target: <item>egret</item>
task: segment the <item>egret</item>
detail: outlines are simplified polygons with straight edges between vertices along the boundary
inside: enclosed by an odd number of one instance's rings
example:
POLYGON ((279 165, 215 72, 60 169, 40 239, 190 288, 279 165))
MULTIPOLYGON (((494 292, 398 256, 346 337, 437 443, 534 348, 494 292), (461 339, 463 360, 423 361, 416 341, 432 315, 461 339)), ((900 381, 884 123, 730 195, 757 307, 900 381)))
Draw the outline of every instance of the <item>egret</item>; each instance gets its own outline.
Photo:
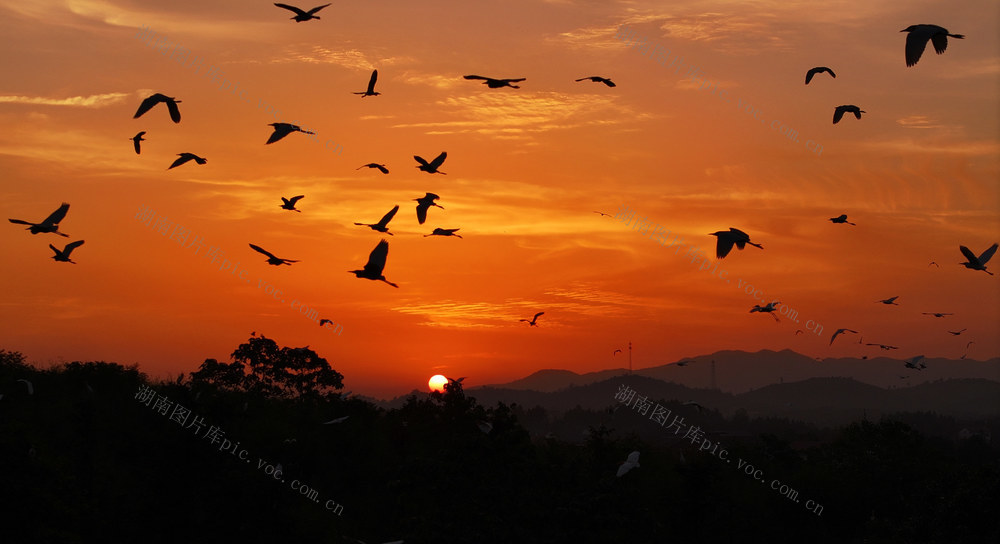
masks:
POLYGON ((833 341, 835 340, 837 336, 845 332, 858 333, 858 331, 845 328, 841 328, 836 330, 836 331, 831 338, 829 345, 832 345, 833 341))
POLYGON ((29 225, 28 229, 32 234, 45 233, 53 233, 65 237, 69 235, 58 231, 58 225, 67 213, 70 205, 64 202, 57 210, 53 212, 43 221, 39 223, 31 223, 23 220, 15 219, 9 219, 9 222, 17 224, 29 225))
POLYGON ((443 151, 432 161, 428 163, 426 160, 419 156, 414 155, 414 158, 420 165, 416 167, 420 170, 431 174, 438 173, 446 175, 446 173, 438 171, 438 169, 443 163, 447 156, 447 153, 443 151))
POLYGON ((368 261, 361 270, 347 271, 350 273, 354 273, 356 277, 384 282, 394 287, 398 288, 397 284, 388 281, 383 274, 383 271, 386 263, 388 251, 388 241, 383 238, 370 253, 368 261))
POLYGON ((333 324, 334 323, 333 321, 329 319, 323 318, 324 319, 320 319, 319 324, 321 327, 327 323, 333 324))
POLYGON ((763 249, 762 245, 751 242, 748 234, 738 229, 730 227, 729 231, 719 231, 709 234, 717 237, 716 256, 720 259, 726 257, 735 245, 739 250, 743 250, 747 244, 763 249))
POLYGON ((774 313, 778 304, 781 302, 778 301, 774 301, 769 303, 764 306, 756 305, 751 309, 749 313, 761 312, 770 314, 776 321, 780 321, 778 317, 774 313))
POLYGON ((833 124, 837 124, 842 118, 845 113, 853 113, 859 121, 862 113, 868 113, 864 110, 860 110, 859 106, 851 105, 842 105, 836 107, 833 119, 833 124))
POLYGON ((174 123, 180 123, 181 117, 177 104, 181 101, 160 93, 155 93, 142 101, 133 118, 137 118, 141 116, 159 103, 162 102, 166 104, 170 117, 174 123))
POLYGON ((905 45, 905 59, 907 67, 914 66, 919 60, 929 40, 933 43, 935 50, 938 55, 943 54, 947 47, 948 42, 947 38, 950 37, 958 39, 964 39, 964 35, 949 33, 947 29, 936 25, 928 24, 910 25, 899 32, 908 32, 905 45))
POLYGON ((470 80, 485 80, 482 82, 490 88, 510 87, 516 89, 520 87, 512 84, 526 80, 526 78, 510 79, 497 79, 474 75, 466 75, 463 79, 470 80))
POLYGON ((965 246, 960 246, 960 250, 966 258, 968 262, 959 263, 969 269, 976 270, 981 270, 986 272, 990 275, 994 274, 986 269, 986 264, 992 257, 999 245, 995 242, 991 247, 984 251, 981 255, 977 257, 965 246))
POLYGON ((49 246, 56 254, 51 258, 58 262, 68 262, 73 264, 77 264, 70 259, 70 253, 76 248, 84 244, 84 240, 80 240, 67 244, 61 251, 50 243, 49 246))
POLYGON ((587 80, 594 82, 599 82, 604 84, 609 87, 616 87, 616 84, 612 81, 610 79, 598 76, 589 76, 574 80, 577 82, 581 82, 587 80))
POLYGON ((928 264, 928 267, 932 265, 936 267, 940 267, 941 266, 937 263, 933 261, 928 264))
POLYGON ((833 218, 829 218, 830 221, 836 224, 849 224, 855 226, 857 225, 852 222, 847 221, 847 214, 841 214, 840 216, 833 218))
POLYGON ((639 457, 640 453, 638 451, 634 451, 629 454, 626 461, 618 468, 617 473, 617 477, 621 477, 632 469, 639 466, 639 457))
POLYGON ((139 131, 134 137, 130 138, 133 142, 135 152, 137 155, 140 154, 141 149, 140 148, 140 142, 146 140, 142 137, 147 131, 139 131))
POLYGON ((539 312, 535 314, 531 320, 525 319, 521 319, 518 321, 530 323, 529 324, 529 326, 537 326, 536 322, 538 317, 544 314, 546 312, 539 312))
POLYGON ((179 158, 174 161, 168 169, 172 169, 179 166, 184 164, 189 161, 194 160, 197 164, 202 165, 207 164, 207 159, 198 156, 192 153, 178 153, 179 158))
POLYGON ((281 3, 274 3, 275 6, 294 12, 296 15, 291 18, 297 22, 302 22, 314 19, 320 20, 320 17, 314 15, 315 13, 328 6, 331 5, 330 3, 313 8, 307 12, 297 7, 281 3))
POLYGON ((443 207, 433 202, 441 197, 432 193, 426 193, 424 197, 414 200, 418 202, 416 209, 417 216, 419 224, 423 224, 426 219, 429 207, 434 206, 443 209, 443 207))
POLYGON ((876 303, 880 303, 888 305, 899 305, 894 302, 900 296, 893 296, 893 297, 886 299, 876 301, 876 303))
POLYGON ((922 312, 923 315, 930 315, 939 318, 947 316, 953 315, 955 314, 950 313, 946 313, 926 312, 922 312))
POLYGON ((274 127, 272 133, 265 144, 270 144, 278 141, 282 139, 293 132, 302 132, 306 134, 316 134, 313 132, 304 130, 297 125, 288 123, 271 123, 268 125, 274 127))
POLYGON ((593 213, 596 213, 602 215, 600 216, 614 217, 610 214, 608 214, 603 212, 597 211, 593 211, 593 213))
POLYGON ((965 330, 966 332, 967 328, 964 328, 958 331, 946 331, 949 333, 956 336, 961 335, 965 330))
POLYGON ((864 345, 869 346, 877 346, 882 350, 886 351, 894 349, 898 349, 898 347, 889 345, 885 345, 877 343, 867 343, 864 345))
POLYGON ((808 69, 805 79, 805 84, 809 84, 814 75, 825 72, 829 73, 833 78, 837 78, 835 74, 830 68, 826 67, 815 67, 809 70, 808 69))
POLYGON ((457 229, 451 229, 435 228, 433 232, 428 235, 424 235, 424 237, 433 236, 454 236, 460 238, 463 236, 455 234, 456 231, 461 229, 455 228, 457 229))
POLYGON ((389 172, 385 165, 380 164, 376 163, 370 163, 361 166, 355 170, 359 170, 366 167, 371 169, 372 168, 376 168, 384 174, 388 174, 389 172))
POLYGON ((293 196, 291 199, 286 199, 285 197, 281 197, 283 204, 278 207, 283 209, 292 211, 301 212, 301 210, 296 209, 295 206, 296 202, 304 197, 304 195, 293 196))
POLYGON ((373 230, 393 235, 390 231, 389 233, 387 226, 399 209, 399 205, 397 205, 384 215, 378 223, 374 224, 353 223, 357 225, 370 227, 373 230))
POLYGON ((300 261, 296 260, 292 260, 280 258, 277 257, 265 250, 260 247, 253 244, 248 244, 252 249, 267 256, 268 258, 267 263, 271 265, 279 266, 283 264, 289 264, 300 261))
POLYGON ((361 95, 363 98, 367 96, 376 96, 382 94, 374 91, 374 88, 377 80, 378 74, 377 70, 373 70, 366 90, 362 92, 354 92, 353 94, 361 95))
POLYGON ((926 364, 922 361, 925 357, 923 355, 919 355, 912 358, 908 359, 903 362, 905 367, 917 370, 922 370, 926 368, 926 364))

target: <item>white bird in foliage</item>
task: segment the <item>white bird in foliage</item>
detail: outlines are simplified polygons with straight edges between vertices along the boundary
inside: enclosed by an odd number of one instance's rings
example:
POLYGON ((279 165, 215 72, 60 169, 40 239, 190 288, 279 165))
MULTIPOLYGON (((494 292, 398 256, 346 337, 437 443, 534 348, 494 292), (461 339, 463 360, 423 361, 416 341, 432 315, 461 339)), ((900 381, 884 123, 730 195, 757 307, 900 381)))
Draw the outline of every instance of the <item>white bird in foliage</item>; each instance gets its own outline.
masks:
POLYGON ((617 473, 617 477, 621 477, 632 469, 639 466, 639 457, 640 453, 638 451, 634 451, 629 454, 626 461, 618 468, 617 473))
POLYGON ((960 246, 960 250, 966 258, 968 262, 958 263, 968 268, 974 270, 981 270, 986 272, 990 275, 994 274, 986 269, 986 264, 992 257, 998 248, 998 244, 994 243, 991 247, 986 250, 978 257, 970 250, 965 246, 960 246))
POLYGON ((919 24, 910 26, 899 32, 908 32, 905 45, 905 59, 907 67, 912 67, 919 61, 928 41, 932 42, 937 54, 943 54, 947 47, 948 43, 947 37, 959 39, 964 39, 964 35, 949 33, 947 29, 936 25, 928 24, 919 24))

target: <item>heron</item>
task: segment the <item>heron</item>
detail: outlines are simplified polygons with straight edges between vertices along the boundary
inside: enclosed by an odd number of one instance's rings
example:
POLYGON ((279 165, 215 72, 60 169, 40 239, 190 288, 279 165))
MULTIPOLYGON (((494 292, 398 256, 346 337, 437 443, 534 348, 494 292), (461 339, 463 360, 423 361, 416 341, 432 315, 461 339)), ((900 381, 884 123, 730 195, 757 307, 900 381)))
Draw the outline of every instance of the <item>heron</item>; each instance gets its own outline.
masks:
POLYGON ((834 79, 836 76, 832 69, 825 67, 814 67, 807 71, 805 78, 805 84, 808 85, 813 77, 817 74, 825 72, 829 73, 834 79))
POLYGON ((366 226, 376 231, 386 233, 393 236, 393 233, 389 232, 387 226, 399 209, 399 205, 397 205, 384 215, 378 223, 372 224, 354 223, 355 225, 366 226))
POLYGON ((333 321, 329 319, 324 318, 319 320, 319 326, 323 326, 327 323, 333 324, 334 323, 333 321))
POLYGON ((778 304, 781 302, 778 301, 774 301, 769 303, 764 306, 756 305, 748 312, 753 313, 757 312, 766 313, 770 314, 776 321, 780 321, 778 317, 774 313, 778 304))
POLYGON ((177 104, 181 101, 160 93, 155 93, 142 101, 133 118, 138 118, 158 104, 162 102, 166 104, 170 117, 174 123, 180 123, 181 117, 177 104))
POLYGON ((926 47, 928 41, 932 41, 936 52, 939 55, 944 53, 948 44, 948 37, 959 39, 964 39, 965 36, 960 34, 952 34, 946 29, 937 25, 927 24, 920 24, 916 25, 912 25, 899 32, 908 32, 905 45, 905 58, 907 67, 912 67, 917 63, 926 47))
POLYGON ((267 263, 271 265, 278 266, 285 264, 290 265, 291 263, 300 262, 297 260, 292 260, 280 258, 277 257, 260 247, 253 244, 249 244, 250 248, 268 257, 267 263))
POLYGON ((193 160, 199 165, 203 165, 207 163, 207 159, 198 156, 192 153, 185 152, 178 154, 179 158, 174 161, 168 168, 168 170, 182 165, 192 160, 193 160))
POLYGON ((588 80, 592 82, 596 82, 603 83, 609 87, 616 87, 616 84, 612 81, 610 79, 598 76, 589 76, 574 80, 577 82, 580 82, 588 80))
POLYGON ((425 235, 423 237, 434 236, 454 236, 462 239, 462 236, 454 233, 460 228, 452 229, 435 228, 431 234, 425 235))
POLYGON ((278 206, 283 209, 292 211, 301 212, 301 210, 296 209, 295 206, 296 202, 304 197, 304 195, 299 195, 288 199, 284 197, 280 197, 284 204, 278 206))
POLYGON ((274 127, 272 133, 265 144, 270 144, 278 141, 282 139, 293 132, 302 132, 306 134, 315 134, 314 132, 305 130, 294 124, 278 122, 280 123, 271 123, 268 125, 274 127))
POLYGON ((394 287, 398 288, 397 284, 388 281, 383 274, 383 271, 386 263, 389 246, 387 240, 383 239, 377 245, 370 253, 368 260, 363 269, 358 270, 348 271, 350 273, 354 273, 356 277, 384 282, 394 287))
POLYGON ((961 335, 965 330, 966 332, 967 328, 964 328, 958 331, 947 331, 948 333, 956 336, 961 335))
POLYGON ((984 251, 980 256, 976 257, 974 253, 965 246, 959 246, 960 250, 966 258, 967 262, 958 263, 969 269, 976 270, 981 270, 986 272, 990 275, 994 274, 986 269, 986 264, 992 257, 999 245, 995 242, 991 247, 984 251))
POLYGON ((363 98, 367 96, 377 96, 381 94, 381 93, 374 91, 378 75, 377 69, 373 70, 366 90, 362 92, 354 92, 353 94, 361 95, 363 98))
POLYGON ((860 110, 859 106, 851 105, 842 105, 836 107, 833 119, 833 124, 837 124, 842 118, 845 113, 853 113, 859 121, 862 113, 868 113, 864 110, 860 110))
POLYGON ((908 359, 904 361, 904 366, 907 368, 918 370, 918 371, 927 368, 926 364, 923 361, 925 355, 919 355, 912 358, 908 359))
POLYGON ((446 377, 449 383, 449 385, 459 385, 463 382, 466 377, 461 377, 456 379, 448 377, 446 377))
POLYGON ((864 345, 869 346, 877 346, 882 350, 886 351, 895 349, 899 349, 898 347, 889 345, 885 345, 877 343, 867 343, 864 345))
POLYGON ((79 240, 65 245, 64 249, 60 250, 51 244, 48 246, 56 253, 52 258, 58 262, 68 262, 73 264, 77 264, 70 259, 71 252, 76 248, 84 244, 84 240, 79 240))
POLYGON ((939 318, 947 316, 954 315, 953 313, 947 313, 927 312, 922 312, 923 315, 930 315, 939 318))
POLYGON ((968 349, 971 345, 975 343, 974 341, 969 341, 966 346, 965 349, 968 349))
POLYGON ((438 171, 438 169, 443 163, 447 156, 447 153, 443 151, 432 161, 428 163, 426 160, 419 156, 415 155, 413 157, 420 165, 416 167, 420 170, 431 174, 438 173, 447 175, 446 173, 438 171))
POLYGON ((443 207, 433 202, 441 197, 432 193, 426 193, 424 197, 417 199, 413 199, 419 203, 416 207, 416 211, 419 224, 423 224, 426 219, 429 207, 434 206, 443 209, 443 207))
POLYGON ((140 148, 140 142, 146 140, 142 137, 147 131, 140 131, 133 137, 129 139, 133 141, 134 148, 136 155, 140 154, 141 149, 140 148))
POLYGON ((314 19, 320 20, 320 17, 313 15, 322 9, 330 5, 330 3, 313 8, 307 12, 297 7, 281 3, 274 3, 275 6, 294 12, 296 15, 291 18, 297 22, 302 22, 314 19))
POLYGON ((356 170, 360 170, 362 168, 366 168, 366 167, 370 169, 375 168, 382 172, 384 174, 388 174, 389 172, 385 165, 380 164, 376 163, 368 163, 356 169, 356 170))
POLYGON ((598 211, 593 211, 593 213, 600 214, 601 216, 614 217, 610 214, 598 211))
POLYGON ((490 88, 512 87, 516 89, 521 87, 510 84, 526 80, 526 78, 510 79, 497 79, 474 75, 466 75, 463 79, 470 80, 485 80, 482 82, 490 88))
POLYGON ((730 252, 734 245, 740 250, 743 250, 747 244, 763 249, 762 245, 751 242, 748 234, 738 229, 730 227, 729 231, 719 231, 709 234, 717 237, 716 256, 720 259, 725 258, 730 252))
POLYGON ((636 451, 632 451, 628 456, 626 461, 618 468, 617 473, 617 477, 621 477, 635 467, 639 467, 639 458, 640 452, 636 451))
POLYGON ((928 267, 933 265, 934 266, 940 268, 940 265, 934 261, 933 261, 928 264, 928 267))
POLYGON ((9 222, 17 224, 29 225, 28 229, 32 234, 45 233, 53 233, 65 237, 69 235, 58 231, 58 224, 63 220, 67 213, 70 205, 67 203, 63 203, 60 207, 49 215, 46 219, 39 223, 33 223, 17 219, 9 219, 9 222))
POLYGON ((858 331, 850 329, 845 328, 841 328, 836 330, 836 331, 831 338, 829 345, 832 345, 837 336, 843 333, 847 332, 854 333, 858 333, 858 331))
POLYGON ((828 219, 833 223, 838 224, 849 224, 856 227, 856 224, 852 222, 847 221, 847 214, 841 214, 840 216, 833 218, 828 219))
POLYGON ((544 315, 545 312, 539 312, 535 314, 531 320, 525 319, 521 319, 518 321, 530 323, 529 324, 529 326, 537 326, 537 320, 539 316, 544 315))
POLYGON ((875 302, 877 303, 881 303, 887 305, 899 305, 894 302, 894 301, 900 297, 898 296, 894 296, 889 298, 877 301, 875 302))

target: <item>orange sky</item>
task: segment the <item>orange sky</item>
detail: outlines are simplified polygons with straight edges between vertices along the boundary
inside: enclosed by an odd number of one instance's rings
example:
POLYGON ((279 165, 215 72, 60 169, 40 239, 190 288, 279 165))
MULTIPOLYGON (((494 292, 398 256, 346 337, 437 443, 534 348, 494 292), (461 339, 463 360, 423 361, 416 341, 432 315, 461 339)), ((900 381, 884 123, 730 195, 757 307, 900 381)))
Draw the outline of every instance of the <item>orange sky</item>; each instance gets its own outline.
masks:
POLYGON ((21 351, 40 366, 79 359, 137 363, 154 377, 194 370, 206 357, 224 359, 255 330, 287 346, 310 346, 346 376, 347 389, 385 397, 424 387, 430 374, 467 376, 467 387, 516 379, 543 367, 590 371, 624 365, 610 354, 631 340, 637 369, 721 349, 792 349, 814 357, 875 355, 849 340, 828 347, 831 332, 840 326, 858 329, 870 341, 900 346, 895 356, 959 357, 970 339, 969 358, 1000 356, 1000 278, 960 267, 959 243, 981 252, 1000 239, 1000 45, 996 2, 816 3, 762 2, 544 1, 335 3, 318 13, 322 20, 296 23, 269 2, 172 2, 166 5, 110 0, 0 2, 0 120, 2 217, 39 221, 65 201, 72 205, 60 228, 72 238, 30 233, 7 222, 0 232, 3 251, 0 348, 21 351), (732 283, 726 283, 618 221, 591 212, 615 213, 624 205, 709 254, 714 254, 713 231, 739 227, 766 248, 734 252, 721 263, 732 283), (614 37, 623 23, 680 58, 728 94, 723 100, 614 37), (904 65, 902 27, 931 22, 965 35, 940 56, 929 49, 912 69, 904 65), (385 276, 401 288, 352 277, 382 236, 353 222, 375 222, 397 203, 385 276), (184 248, 134 218, 143 205, 203 238, 204 249, 184 248), (800 324, 747 312, 757 301, 735 285, 739 278, 798 312, 800 324), (134 120, 139 101, 155 91, 181 99, 182 123, 173 124, 162 105, 134 120), (275 120, 297 123, 316 132, 264 146, 275 120), (289 306, 294 298, 344 327, 340 336, 320 328, 289 306), (429 191, 442 197, 424 225, 417 225, 412 200, 429 191), (519 89, 489 89, 464 74, 526 79, 519 89), (446 149, 445 176, 419 172, 412 154, 430 159, 446 149), (55 263, 47 246, 86 240, 72 255, 77 264, 55 263), (211 246, 247 272, 241 280, 203 257, 211 246), (143 25, 168 41, 166 56, 136 37, 143 25), (181 151, 205 156, 209 163, 165 170, 181 151), (831 124, 833 108, 855 103, 868 113, 831 124), (301 263, 271 267, 247 243, 301 263), (805 87, 803 74, 812 66, 831 66, 838 77, 822 74, 805 87), (422 237, 436 227, 459 228, 465 239, 422 237), (374 67, 382 96, 359 98, 374 67), (281 196, 299 195, 301 214, 279 209, 281 196), (799 144, 769 128, 774 120, 799 132, 799 144), (611 77, 618 87, 573 80, 590 74, 611 77), (135 155, 128 137, 147 130, 142 155, 135 155), (810 319, 822 325, 823 333, 794 335, 810 319), (368 162, 386 163, 390 175, 355 168, 368 162), (282 290, 286 304, 263 292, 260 281, 282 290), (535 329, 516 321, 545 310, 535 329), (856 228, 826 220, 845 212, 856 228), (759 110, 758 120, 740 110, 737 100, 759 110), (896 295, 901 306, 876 305, 873 301, 896 295), (186 64, 174 57, 177 45, 189 51, 186 64), (806 148, 806 139, 823 145, 820 155, 806 148), (204 74, 211 65, 222 74, 214 81, 204 74), (954 312, 938 320, 920 312, 954 312), (276 120, 259 100, 282 112, 276 120))

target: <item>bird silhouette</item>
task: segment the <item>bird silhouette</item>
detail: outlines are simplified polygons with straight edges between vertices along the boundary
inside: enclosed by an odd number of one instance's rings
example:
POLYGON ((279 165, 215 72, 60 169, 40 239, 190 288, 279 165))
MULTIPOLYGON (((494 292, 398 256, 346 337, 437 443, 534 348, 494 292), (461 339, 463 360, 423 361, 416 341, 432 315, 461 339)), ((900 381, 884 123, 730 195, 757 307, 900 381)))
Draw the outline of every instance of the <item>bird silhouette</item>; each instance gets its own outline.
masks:
POLYGON ((894 349, 898 349, 898 347, 889 345, 885 345, 877 343, 867 343, 864 345, 869 346, 877 346, 882 350, 886 351, 894 349))
POLYGON ((17 219, 9 219, 9 222, 17 224, 29 225, 28 229, 32 234, 45 233, 53 233, 65 237, 69 235, 58 231, 58 225, 65 217, 68 211, 70 205, 64 202, 60 207, 49 215, 46 219, 39 223, 33 223, 17 219))
POLYGON ((608 214, 603 212, 597 211, 592 212, 595 213, 602 215, 600 216, 614 217, 610 214, 608 214))
POLYGON ((355 170, 359 170, 362 168, 376 168, 384 174, 388 174, 389 172, 385 165, 380 164, 376 163, 370 163, 361 166, 355 170))
POLYGON ((140 148, 140 142, 146 140, 142 137, 147 131, 142 131, 137 133, 134 137, 130 138, 133 142, 134 149, 136 154, 140 154, 141 149, 140 148))
POLYGON ((936 25, 928 24, 919 24, 910 26, 899 32, 908 32, 905 45, 905 59, 907 67, 914 66, 919 60, 926 47, 928 41, 932 41, 937 54, 943 54, 947 47, 948 43, 947 37, 959 39, 964 39, 964 35, 949 33, 947 29, 936 25))
POLYGON ((976 270, 981 270, 986 272, 990 275, 994 274, 986 269, 986 264, 992 257, 998 248, 998 244, 994 243, 991 247, 986 250, 978 257, 970 250, 965 246, 959 246, 960 250, 966 258, 967 262, 958 263, 969 269, 976 270))
POLYGON ((944 313, 926 312, 922 312, 923 315, 930 315, 939 318, 947 316, 953 315, 955 314, 949 313, 944 313))
POLYGON ((417 216, 419 224, 423 224, 426 219, 429 207, 434 206, 444 209, 443 207, 433 202, 441 197, 432 193, 426 193, 424 197, 414 200, 418 202, 416 209, 417 216))
POLYGON ((18 379, 17 382, 21 382, 25 384, 29 395, 33 395, 34 391, 33 385, 32 382, 26 379, 18 379))
POLYGON ((432 233, 424 236, 424 237, 433 236, 454 236, 462 239, 462 236, 455 234, 456 231, 461 229, 455 228, 457 229, 451 229, 435 228, 432 233))
POLYGON ((207 159, 198 156, 192 153, 183 152, 178 154, 179 158, 174 161, 168 168, 168 170, 182 165, 189 161, 193 160, 199 165, 203 165, 207 163, 207 159))
POLYGON ((965 347, 967 350, 972 344, 976 343, 973 341, 969 341, 965 347))
POLYGON ((763 249, 762 245, 751 242, 748 234, 738 229, 730 227, 730 231, 719 231, 709 234, 717 237, 716 256, 720 259, 726 257, 735 245, 739 250, 743 250, 747 244, 763 249))
POLYGON ((497 79, 474 75, 465 75, 463 79, 470 80, 485 80, 482 82, 490 88, 512 87, 516 89, 521 87, 515 85, 511 85, 511 83, 517 83, 526 80, 526 78, 510 79, 497 79))
POLYGON ((814 67, 807 71, 805 78, 805 84, 808 85, 815 74, 826 72, 830 74, 834 79, 836 76, 832 69, 825 67, 814 67))
POLYGON ((617 473, 617 478, 622 476, 634 468, 639 467, 639 457, 640 453, 638 451, 634 451, 629 454, 625 462, 618 468, 617 473))
POLYGON ((837 336, 845 332, 858 333, 858 331, 844 328, 840 328, 835 332, 831 338, 829 345, 832 345, 837 336))
POLYGON ((796 335, 803 334, 804 332, 803 330, 799 329, 797 330, 796 330, 794 334, 796 335))
POLYGON ((160 93, 155 93, 142 101, 133 118, 137 118, 141 116, 159 103, 162 102, 166 104, 170 117, 174 123, 180 123, 181 117, 177 104, 181 101, 160 93))
POLYGON ((956 336, 961 335, 965 330, 966 332, 967 328, 964 328, 958 331, 947 331, 948 333, 956 336))
POLYGON ((685 366, 694 361, 683 360, 675 363, 676 365, 680 367, 685 367, 685 366))
POLYGON ((249 244, 249 247, 256 251, 265 255, 268 257, 267 263, 271 265, 279 266, 283 264, 287 264, 290 265, 291 263, 300 262, 297 260, 292 260, 279 258, 265 250, 260 247, 253 244, 249 244))
POLYGON ((422 171, 433 174, 435 173, 446 174, 437 170, 443 163, 447 156, 447 152, 441 152, 434 160, 428 163, 426 160, 419 156, 414 155, 414 159, 420 164, 417 168, 422 171))
POLYGON ((863 110, 859 110, 861 109, 857 106, 853 105, 843 105, 835 107, 835 112, 833 118, 833 124, 837 124, 842 118, 845 113, 853 113, 858 120, 862 119, 861 118, 861 113, 867 113, 863 110))
POLYGON ((288 199, 284 197, 280 197, 284 204, 278 206, 283 209, 292 211, 301 212, 301 210, 296 209, 295 206, 296 202, 304 197, 304 195, 299 195, 288 199))
POLYGON ((466 377, 461 377, 456 379, 448 377, 445 378, 449 381, 449 385, 459 385, 463 382, 466 377))
POLYGON ((877 301, 876 302, 876 303, 880 303, 888 305, 899 305, 894 302, 894 301, 900 297, 898 296, 894 296, 889 298, 877 301))
POLYGON ((378 74, 377 70, 373 70, 366 90, 362 92, 354 92, 353 94, 361 95, 363 98, 367 96, 376 96, 382 94, 373 90, 376 84, 378 74))
POLYGON ((592 82, 599 82, 604 84, 609 87, 616 87, 616 84, 612 81, 610 79, 598 76, 589 76, 574 80, 577 82, 580 82, 588 80, 592 82))
POLYGON ((923 355, 919 355, 912 358, 908 359, 904 361, 904 366, 908 368, 914 369, 919 371, 927 368, 926 364, 923 361, 924 357, 923 355))
POLYGON ((836 224, 845 224, 855 225, 855 223, 847 221, 847 214, 841 214, 840 216, 833 218, 829 218, 830 221, 836 224))
POLYGON ((531 320, 525 319, 521 319, 518 321, 530 323, 528 324, 531 326, 537 326, 537 320, 539 316, 544 315, 545 312, 539 312, 535 314, 531 320))
POLYGON ((297 22, 302 22, 314 19, 318 20, 321 18, 313 14, 332 4, 327 4, 313 8, 307 12, 297 7, 281 3, 274 3, 275 6, 294 12, 296 15, 291 18, 297 22))
POLYGON ((324 319, 320 319, 319 324, 321 327, 327 323, 333 324, 334 323, 333 321, 329 319, 323 318, 324 319))
POLYGON ((355 225, 366 226, 376 231, 393 235, 390 231, 389 233, 387 226, 399 209, 399 205, 397 205, 384 215, 378 223, 372 224, 354 223, 355 225))
POLYGON ((394 287, 398 288, 397 284, 388 281, 383 274, 383 271, 386 263, 389 246, 387 240, 383 239, 377 245, 370 253, 368 261, 361 270, 348 271, 354 273, 356 277, 384 282, 394 287))
POLYGON ((770 314, 776 321, 780 321, 778 317, 773 313, 776 311, 776 307, 781 303, 778 301, 774 301, 769 303, 764 306, 756 305, 748 312, 753 313, 757 312, 766 313, 770 314))
POLYGON ((940 268, 940 265, 937 263, 933 261, 928 264, 928 267, 932 265, 940 268))
POLYGON ((304 130, 300 127, 296 125, 288 123, 271 123, 268 125, 274 127, 272 133, 266 142, 267 145, 278 141, 282 139, 293 132, 302 132, 306 134, 316 134, 313 132, 304 130))
POLYGON ((55 261, 62 262, 68 262, 73 264, 77 264, 74 261, 70 260, 70 253, 77 247, 85 243, 82 239, 77 241, 73 242, 66 245, 63 250, 60 250, 51 244, 48 245, 56 254, 52 257, 55 261))

